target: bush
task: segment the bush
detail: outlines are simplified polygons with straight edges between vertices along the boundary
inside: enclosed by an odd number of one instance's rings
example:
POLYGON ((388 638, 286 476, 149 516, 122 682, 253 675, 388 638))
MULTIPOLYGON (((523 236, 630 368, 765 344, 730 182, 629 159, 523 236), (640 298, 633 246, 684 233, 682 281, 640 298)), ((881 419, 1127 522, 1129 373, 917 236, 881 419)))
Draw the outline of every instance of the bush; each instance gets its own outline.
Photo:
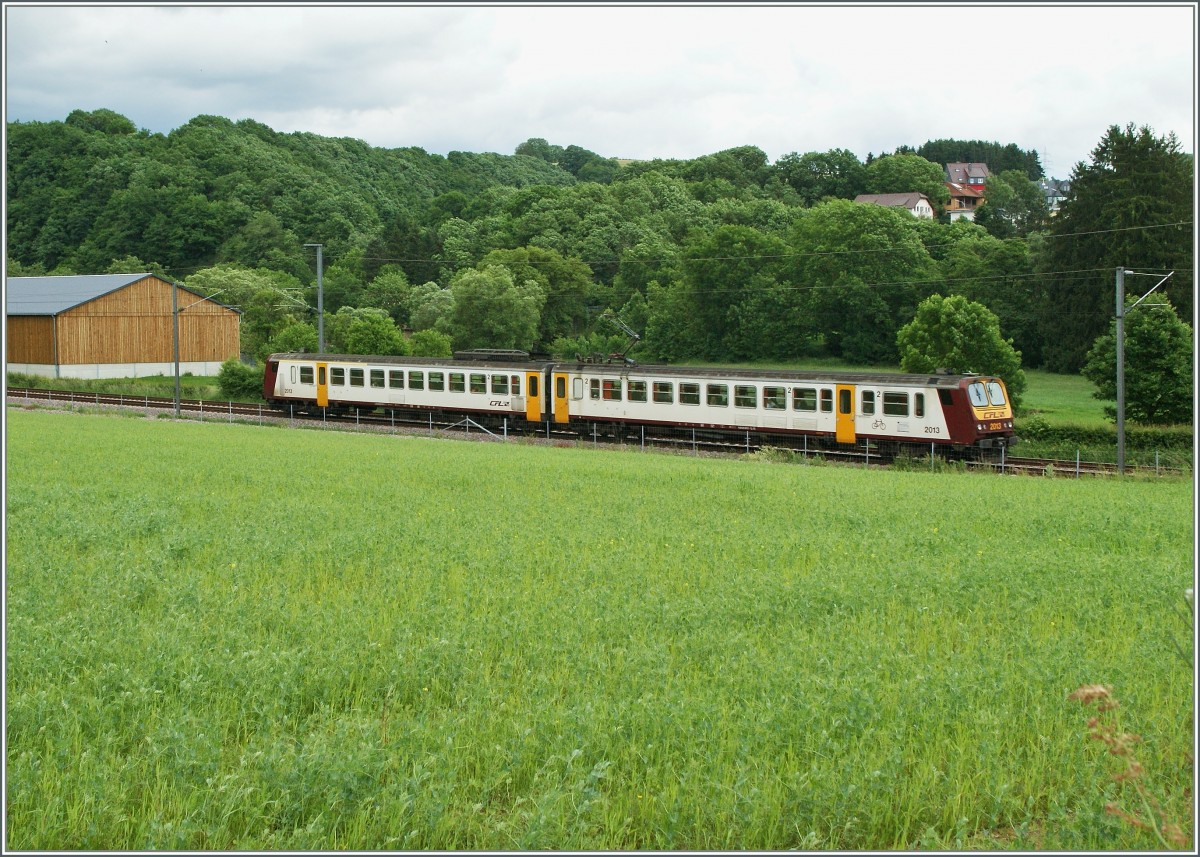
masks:
POLYGON ((222 396, 230 400, 261 400, 264 374, 264 367, 256 368, 245 364, 237 358, 231 358, 222 364, 218 377, 218 385, 222 396))

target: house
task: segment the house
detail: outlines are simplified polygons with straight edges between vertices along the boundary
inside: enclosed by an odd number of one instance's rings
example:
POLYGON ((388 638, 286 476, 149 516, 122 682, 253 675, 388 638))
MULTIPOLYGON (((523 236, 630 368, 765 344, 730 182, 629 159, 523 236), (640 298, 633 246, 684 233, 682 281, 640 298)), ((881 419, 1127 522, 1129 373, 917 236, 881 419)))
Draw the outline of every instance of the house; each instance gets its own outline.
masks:
POLYGON ((1047 207, 1051 215, 1055 214, 1058 210, 1060 203, 1065 200, 1070 188, 1070 180, 1048 179, 1044 178, 1038 181, 1039 188, 1044 194, 1047 207))
POLYGON ((855 197, 855 203, 869 203, 889 207, 905 209, 917 217, 933 219, 934 215, 934 209, 929 199, 924 194, 917 192, 908 192, 906 193, 872 194, 861 194, 855 197))
POLYGON ((976 208, 984 201, 983 191, 981 187, 952 182, 946 182, 946 186, 950 194, 950 202, 946 209, 952 222, 961 219, 974 220, 976 208))
POLYGON ((177 308, 180 372, 216 376, 223 361, 240 355, 239 312, 149 273, 5 278, 5 290, 7 371, 54 377, 105 378, 175 374, 175 312, 177 308))
POLYGON ((985 163, 971 163, 958 162, 946 164, 946 178, 948 182, 972 186, 982 189, 991 173, 985 163))

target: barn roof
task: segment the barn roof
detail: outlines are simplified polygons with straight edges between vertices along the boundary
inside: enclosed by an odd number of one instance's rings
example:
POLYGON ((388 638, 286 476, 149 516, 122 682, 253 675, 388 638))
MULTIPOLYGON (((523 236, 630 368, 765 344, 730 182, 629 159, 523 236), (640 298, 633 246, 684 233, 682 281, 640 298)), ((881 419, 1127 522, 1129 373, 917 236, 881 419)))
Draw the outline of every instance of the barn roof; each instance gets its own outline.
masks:
MULTIPOLYGON (((116 274, 28 277, 7 277, 5 284, 6 314, 10 316, 54 316, 154 275, 150 273, 116 274)), ((196 294, 181 286, 184 290, 196 294)))

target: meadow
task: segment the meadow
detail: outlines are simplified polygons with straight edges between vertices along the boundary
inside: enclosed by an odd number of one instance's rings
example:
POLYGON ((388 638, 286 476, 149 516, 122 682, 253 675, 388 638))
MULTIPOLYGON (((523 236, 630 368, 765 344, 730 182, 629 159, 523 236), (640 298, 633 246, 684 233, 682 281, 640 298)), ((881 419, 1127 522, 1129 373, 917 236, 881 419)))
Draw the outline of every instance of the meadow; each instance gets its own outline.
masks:
POLYGON ((13 850, 737 849, 1134 850, 1192 843, 1193 719, 1192 623, 1183 591, 1193 585, 1193 491, 1187 480, 1076 480, 800 465, 516 443, 500 444, 7 408, 6 847, 13 850), (1079 687, 1106 685, 1121 706, 1104 714, 1120 733, 1136 733, 1139 776, 1088 731, 1095 710, 1067 697, 1079 687))

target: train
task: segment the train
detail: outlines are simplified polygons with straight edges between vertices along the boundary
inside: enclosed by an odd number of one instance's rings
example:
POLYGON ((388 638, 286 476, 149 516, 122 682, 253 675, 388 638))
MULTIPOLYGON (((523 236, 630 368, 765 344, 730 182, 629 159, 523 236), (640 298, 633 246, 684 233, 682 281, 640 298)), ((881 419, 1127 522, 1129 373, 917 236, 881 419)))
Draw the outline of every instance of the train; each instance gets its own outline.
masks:
POLYGON ((265 363, 263 397, 274 408, 306 413, 348 413, 354 410, 472 420, 483 427, 550 434, 551 430, 587 437, 627 437, 636 431, 690 430, 692 438, 755 438, 756 444, 838 450, 864 445, 886 453, 914 447, 959 456, 999 450, 1016 445, 1012 407, 1003 379, 986 375, 941 373, 909 374, 691 367, 584 359, 558 361, 521 351, 479 350, 455 352, 451 359, 296 352, 271 354, 265 363))

